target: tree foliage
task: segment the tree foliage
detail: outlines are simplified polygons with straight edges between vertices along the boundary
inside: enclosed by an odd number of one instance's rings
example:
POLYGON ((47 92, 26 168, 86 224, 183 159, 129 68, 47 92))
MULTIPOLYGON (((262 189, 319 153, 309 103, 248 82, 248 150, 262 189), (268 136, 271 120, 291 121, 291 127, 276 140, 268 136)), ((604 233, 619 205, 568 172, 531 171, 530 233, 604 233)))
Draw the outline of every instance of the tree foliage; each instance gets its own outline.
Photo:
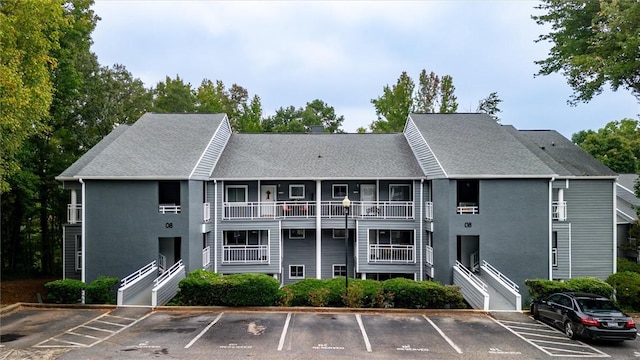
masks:
POLYGON ((476 110, 479 113, 484 113, 490 115, 496 122, 500 123, 500 119, 496 114, 502 111, 497 106, 503 101, 498 97, 497 92, 492 92, 489 96, 485 98, 480 100, 478 106, 476 110))
POLYGON ((343 132, 340 128, 344 120, 344 115, 337 116, 334 108, 330 106, 323 101, 317 99, 307 103, 305 107, 296 108, 295 106, 281 107, 277 109, 275 115, 268 117, 262 121, 262 128, 264 132, 283 133, 306 133, 311 132, 313 126, 323 126, 324 132, 331 133, 339 133, 343 132))
POLYGON ((196 107, 196 95, 190 83, 185 83, 177 74, 175 80, 168 76, 166 76, 165 81, 158 82, 153 91, 153 111, 160 113, 184 113, 193 112, 196 107))
POLYGON ((545 11, 546 14, 532 17, 539 25, 551 25, 551 32, 539 36, 537 42, 548 41, 553 43, 548 58, 535 62, 541 67, 537 75, 547 75, 558 72, 565 76, 574 93, 569 101, 573 106, 579 102, 588 102, 595 96, 601 93, 604 85, 608 83, 614 91, 621 87, 630 91, 640 102, 640 2, 628 0, 586 0, 582 1, 552 0, 544 0, 537 8, 545 11))
POLYGON ((243 87, 234 83, 228 90, 222 81, 218 80, 214 82, 205 78, 195 92, 196 100, 195 108, 197 112, 204 113, 226 113, 233 130, 241 133, 261 132, 261 125, 262 109, 260 99, 256 94, 250 101, 248 91, 243 87))
POLYGON ((640 123, 636 120, 628 119, 624 119, 619 121, 613 121, 608 123, 602 128, 596 131, 590 130, 583 130, 577 133, 572 136, 572 141, 614 171, 620 173, 637 173, 640 169, 640 123))

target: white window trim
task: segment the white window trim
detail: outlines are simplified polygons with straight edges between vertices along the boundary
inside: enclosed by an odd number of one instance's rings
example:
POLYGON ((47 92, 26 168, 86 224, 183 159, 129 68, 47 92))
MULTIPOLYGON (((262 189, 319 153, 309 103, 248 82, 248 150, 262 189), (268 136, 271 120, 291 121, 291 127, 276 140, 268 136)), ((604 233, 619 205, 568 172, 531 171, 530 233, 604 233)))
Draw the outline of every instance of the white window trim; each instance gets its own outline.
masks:
POLYGON ((303 184, 290 184, 289 187, 289 198, 292 199, 304 199, 305 197, 305 185, 303 184), (302 188, 302 195, 300 195, 296 196, 292 195, 292 189, 295 188, 302 188))
POLYGON ((289 279, 304 279, 305 277, 305 265, 301 264, 291 264, 293 265, 289 265, 289 279), (302 269, 302 276, 292 276, 292 268, 294 267, 301 267, 302 269))
POLYGON ((339 277, 343 277, 345 275, 336 275, 336 267, 340 266, 345 268, 345 274, 347 273, 346 264, 332 264, 332 270, 333 278, 339 277))
POLYGON ((344 232, 342 236, 338 236, 336 235, 336 231, 345 231, 345 229, 334 229, 336 228, 332 229, 332 238, 337 239, 344 239, 345 237, 344 232))
POLYGON ((248 185, 226 185, 225 188, 225 196, 226 202, 230 202, 229 199, 229 189, 232 188, 236 189, 237 188, 244 189, 245 201, 239 203, 244 203, 248 202, 248 185))
POLYGON ((408 193, 409 195, 409 199, 407 200, 398 200, 401 201, 411 201, 412 196, 411 195, 411 185, 409 184, 389 184, 389 201, 395 201, 397 200, 392 200, 392 188, 397 187, 404 187, 408 188, 407 194, 408 193))
POLYGON ((339 186, 341 187, 345 187, 346 188, 345 193, 348 197, 349 191, 349 189, 348 184, 332 184, 332 198, 335 199, 343 199, 344 197, 345 196, 340 196, 336 197, 335 194, 335 188, 339 186))
POLYGON ((82 239, 81 235, 75 235, 75 246, 74 244, 75 250, 75 270, 77 271, 81 271, 82 269, 82 239))
POLYGON ((289 239, 305 239, 306 237, 306 233, 304 229, 289 229, 289 239), (296 231, 300 231, 302 232, 302 236, 293 236, 294 232, 298 232, 296 231))

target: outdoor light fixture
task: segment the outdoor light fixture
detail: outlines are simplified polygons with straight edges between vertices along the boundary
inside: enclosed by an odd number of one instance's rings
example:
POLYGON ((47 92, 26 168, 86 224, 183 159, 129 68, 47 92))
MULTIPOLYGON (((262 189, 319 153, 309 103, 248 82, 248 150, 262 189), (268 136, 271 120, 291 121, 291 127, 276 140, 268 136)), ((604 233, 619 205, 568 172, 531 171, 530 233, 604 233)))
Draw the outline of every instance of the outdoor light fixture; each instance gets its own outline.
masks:
POLYGON ((348 294, 348 254, 349 244, 348 221, 349 207, 350 209, 351 201, 346 194, 342 202, 342 206, 344 207, 345 219, 345 299, 348 294))

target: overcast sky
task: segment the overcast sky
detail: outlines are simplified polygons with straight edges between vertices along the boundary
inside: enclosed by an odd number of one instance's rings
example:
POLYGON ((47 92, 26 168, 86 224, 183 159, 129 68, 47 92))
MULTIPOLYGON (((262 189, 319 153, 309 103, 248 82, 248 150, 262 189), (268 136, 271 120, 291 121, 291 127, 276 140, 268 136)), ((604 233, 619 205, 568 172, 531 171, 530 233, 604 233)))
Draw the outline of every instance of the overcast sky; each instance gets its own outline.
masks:
POLYGON ((93 49, 102 65, 124 64, 134 76, 142 79, 147 87, 153 87, 167 76, 179 76, 197 88, 203 79, 222 80, 228 88, 235 83, 261 98, 264 115, 272 115, 278 107, 301 107, 315 99, 323 100, 345 117, 343 129, 352 133, 360 126, 366 127, 377 117, 370 100, 382 95, 384 85, 393 85, 404 70, 417 82, 421 69, 453 77, 460 112, 476 112, 478 101, 495 91, 503 101, 500 106, 502 123, 513 125, 519 129, 555 129, 567 137, 580 130, 601 128, 609 121, 625 118, 637 119, 640 107, 634 97, 624 90, 613 92, 607 91, 590 102, 573 107, 566 104, 572 92, 561 74, 534 78, 538 68, 533 62, 545 58, 550 47, 549 43, 534 43, 535 38, 549 29, 538 25, 529 17, 536 12, 536 1, 204 1, 113 1, 97 0, 93 10, 102 18, 93 34, 93 49))

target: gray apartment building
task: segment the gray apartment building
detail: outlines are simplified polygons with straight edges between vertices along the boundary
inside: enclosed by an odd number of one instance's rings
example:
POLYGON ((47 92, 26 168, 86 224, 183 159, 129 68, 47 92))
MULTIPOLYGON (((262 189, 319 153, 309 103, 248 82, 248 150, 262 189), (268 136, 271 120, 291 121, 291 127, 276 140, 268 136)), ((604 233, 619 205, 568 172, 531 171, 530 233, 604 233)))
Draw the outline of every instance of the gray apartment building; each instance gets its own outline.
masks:
POLYGON ((616 174, 553 130, 521 131, 498 123, 485 114, 410 114, 403 133, 387 134, 267 134, 233 134, 225 114, 147 114, 131 126, 121 125, 57 177, 70 192, 68 222, 64 227, 64 277, 91 281, 101 274, 123 279, 119 300, 157 304, 175 292, 175 284, 184 274, 200 268, 223 274, 248 272, 272 274, 282 285, 306 278, 345 277, 382 280, 397 276, 459 285, 471 306, 487 309, 519 309, 528 296, 524 281, 531 278, 560 279, 587 276, 605 278, 615 271, 616 244, 616 174))

